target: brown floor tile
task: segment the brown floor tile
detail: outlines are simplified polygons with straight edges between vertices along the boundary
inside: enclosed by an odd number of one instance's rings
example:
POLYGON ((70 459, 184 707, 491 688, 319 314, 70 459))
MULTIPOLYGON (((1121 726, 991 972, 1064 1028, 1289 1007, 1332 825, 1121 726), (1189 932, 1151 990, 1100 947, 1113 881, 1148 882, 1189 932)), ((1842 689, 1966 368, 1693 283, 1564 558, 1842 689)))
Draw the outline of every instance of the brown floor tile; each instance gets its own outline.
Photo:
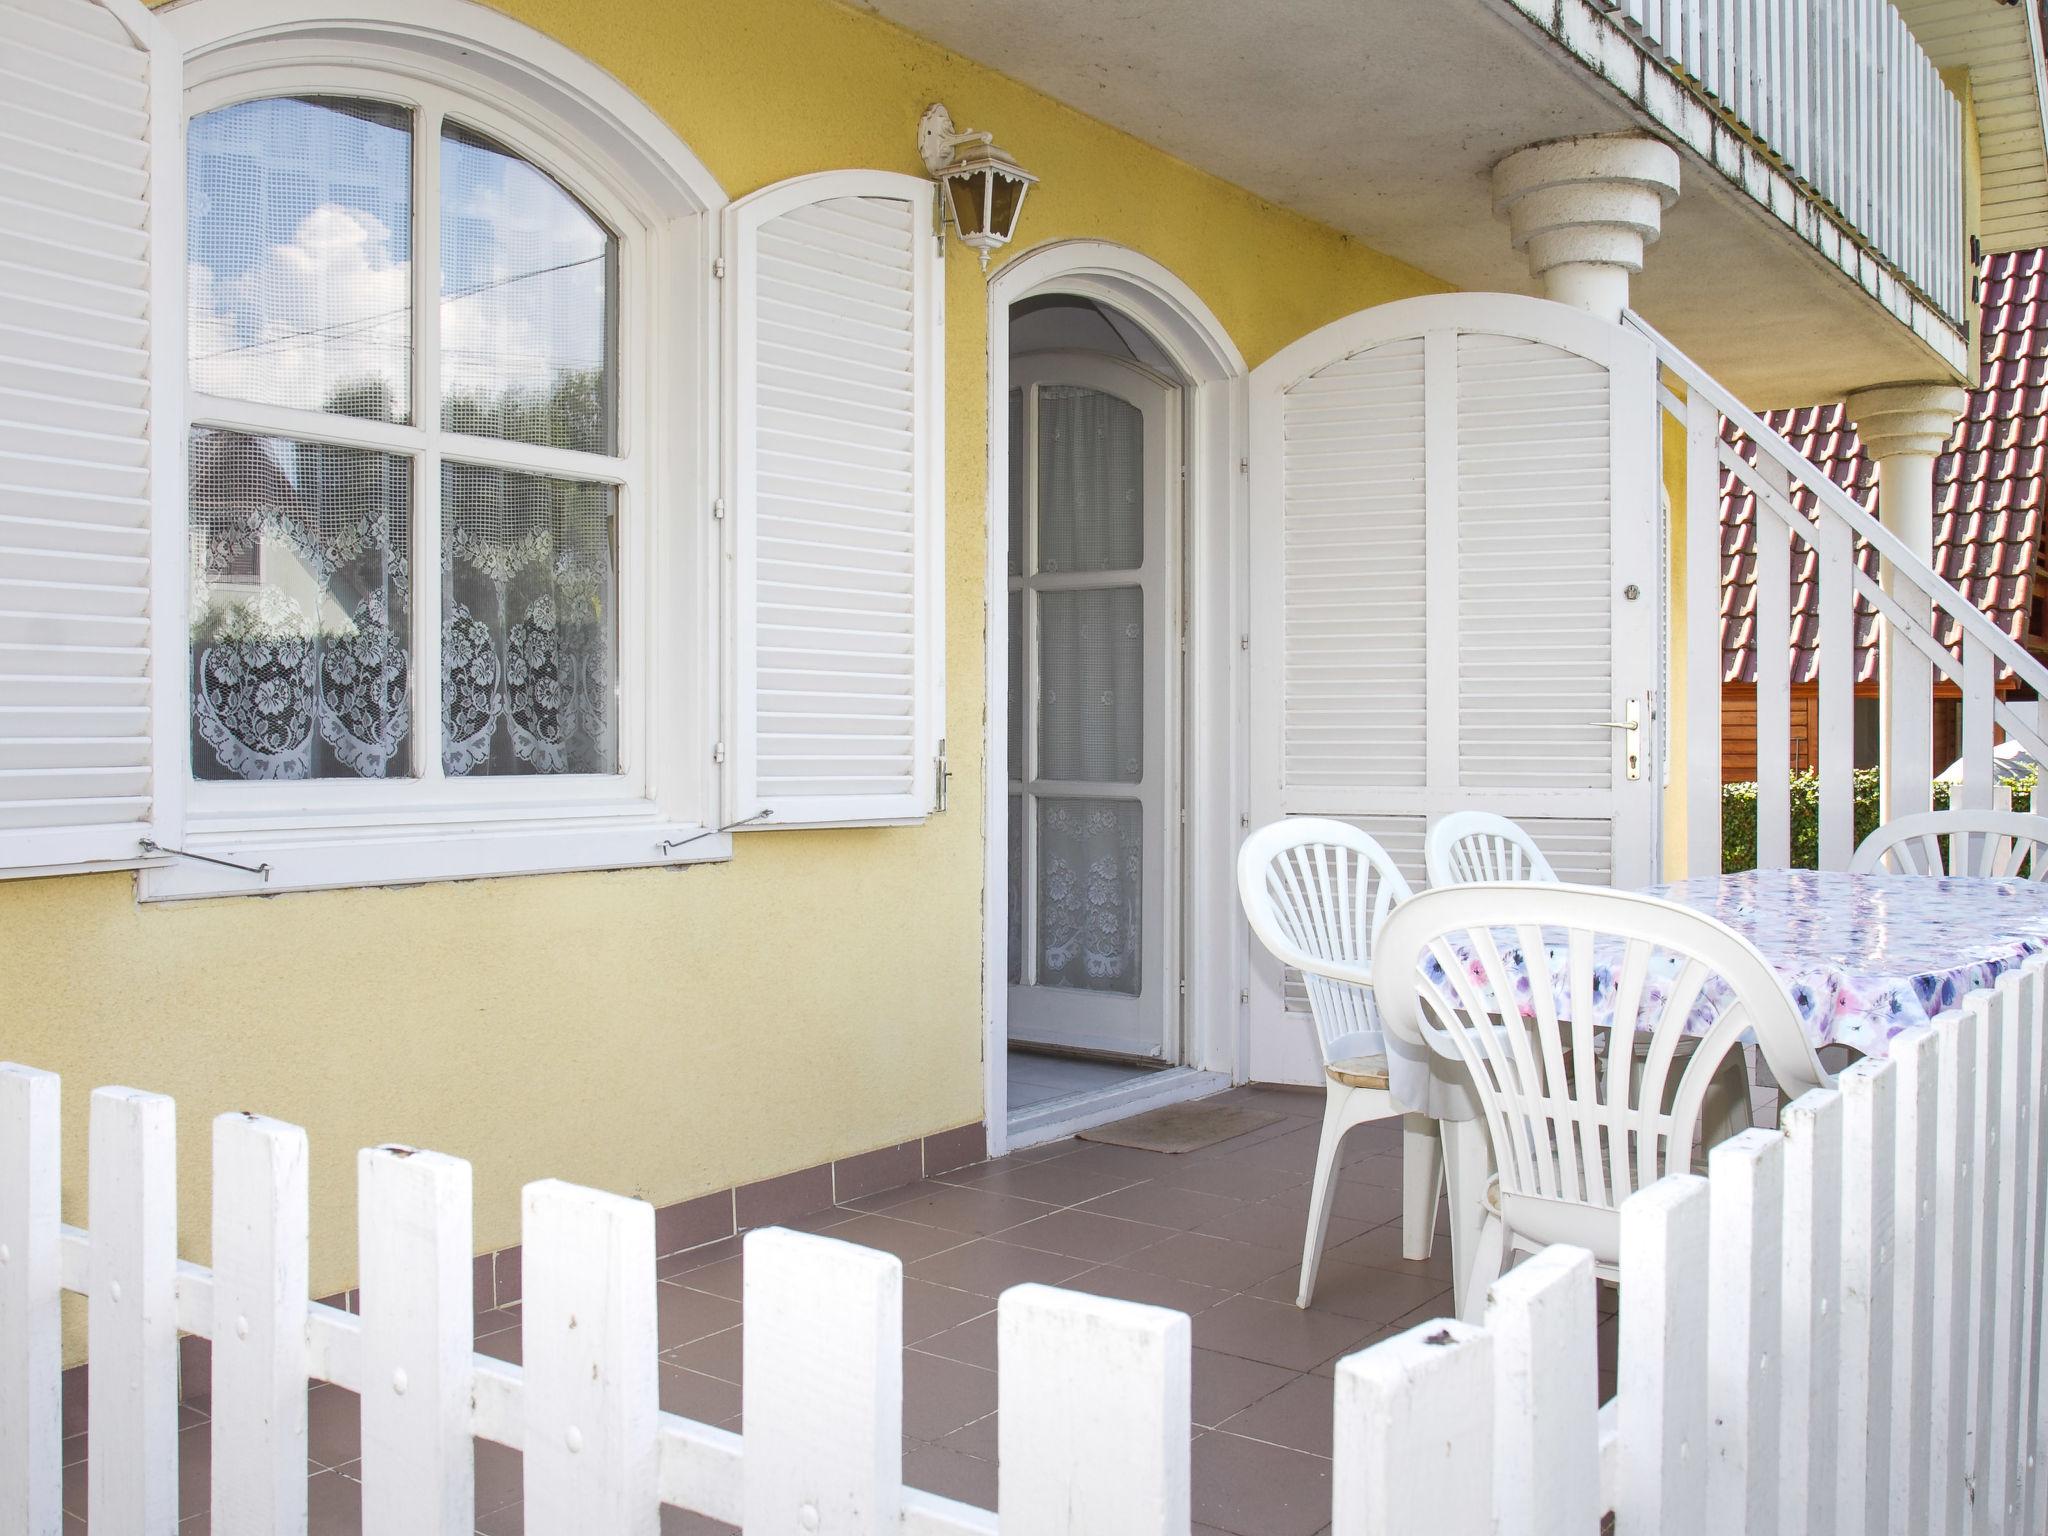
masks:
POLYGON ((493 1333, 478 1340, 475 1345, 477 1352, 515 1364, 521 1363, 523 1359, 523 1335, 519 1328, 515 1327, 493 1333))
POLYGON ((1240 1536, 1312 1536, 1328 1523, 1330 1508, 1330 1462, 1322 1458, 1213 1430, 1193 1442, 1193 1513, 1197 1519, 1240 1536))
POLYGON ((475 1507, 479 1518, 519 1502, 523 1497, 523 1463, 518 1452, 490 1441, 478 1439, 474 1446, 475 1507))
POLYGON ((361 1455, 360 1404, 357 1394, 327 1382, 309 1387, 307 1404, 309 1461, 319 1468, 336 1468, 358 1461, 361 1455))
POLYGON ((741 1302, 722 1296, 690 1288, 683 1282, 664 1282, 656 1284, 657 1329, 660 1348, 668 1350, 739 1325, 742 1319, 741 1302))
POLYGON ((474 1336, 478 1341, 493 1334, 508 1330, 517 1330, 521 1321, 521 1312, 516 1308, 486 1310, 475 1314, 474 1323, 474 1336))
POLYGON ((1088 1261, 1024 1247, 1004 1239, 982 1238, 934 1255, 907 1267, 905 1276, 992 1298, 1011 1286, 1030 1282, 1056 1284, 1093 1266, 1088 1261))
POLYGON ((921 1141, 913 1141, 838 1160, 833 1165, 833 1199, 842 1202, 914 1183, 923 1177, 923 1150, 921 1141))
POLYGON ((741 1389, 737 1384, 679 1366, 665 1359, 660 1364, 658 1377, 660 1406, 663 1411, 677 1414, 704 1424, 719 1425, 741 1412, 741 1389))
POLYGON ((1174 1166, 1185 1164, 1189 1159, 1181 1155, 1159 1153, 1102 1143, 1075 1142, 1072 1151, 1057 1160, 1060 1166, 1118 1175, 1131 1182, 1164 1177, 1174 1166))
MULTIPOLYGON (((1376 1227, 1398 1219, 1402 1213, 1402 1196, 1400 1190, 1366 1182, 1351 1176, 1350 1170, 1340 1170, 1330 1199, 1333 1215, 1354 1218, 1368 1227, 1376 1227)), ((1279 1191, 1269 1198, 1270 1203, 1287 1206, 1297 1211, 1305 1218, 1312 1192, 1312 1180, 1279 1191)))
POLYGON ((783 1224, 796 1218, 810 1215, 833 1204, 833 1175, 830 1165, 823 1165, 737 1187, 734 1192, 736 1225, 742 1229, 783 1224))
POLYGON ((996 1304, 992 1297, 908 1277, 903 1281, 903 1337, 906 1345, 918 1343, 992 1310, 996 1304))
POLYGON ((1197 1347, 1191 1353, 1192 1415, 1196 1426, 1207 1427, 1222 1422, 1299 1377, 1301 1373, 1264 1363, 1197 1347))
MULTIPOLYGON (((1406 1275, 1344 1263, 1326 1256, 1319 1268, 1310 1311, 1332 1313, 1370 1323, 1389 1323, 1437 1300, 1447 1314, 1451 1309, 1448 1281, 1431 1276, 1406 1275)), ((1251 1290, 1251 1295, 1293 1306, 1299 1288, 1299 1266, 1294 1266, 1251 1290)))
MULTIPOLYGON (((1198 1231, 1271 1248, 1301 1252, 1307 1225, 1306 1201, 1300 1210, 1277 1198, 1243 1204, 1236 1210, 1204 1224, 1198 1231)), ((1370 1222, 1332 1210, 1328 1220, 1326 1244, 1342 1242, 1369 1230, 1370 1222)))
POLYGON ((726 1190, 659 1208, 656 1213, 656 1253, 662 1255, 683 1251, 730 1235, 734 1232, 732 1192, 726 1190))
POLYGON ((307 1536, 360 1536, 362 1529, 362 1485, 338 1471, 328 1470, 309 1477, 307 1487, 307 1536))
POLYGON ((1228 1290, 1245 1290, 1262 1282, 1298 1260, 1298 1251, 1290 1252, 1197 1233, 1180 1233, 1120 1260, 1122 1266, 1228 1290))
POLYGON ((1414 1262, 1403 1257, 1403 1235, 1399 1220, 1372 1229, 1343 1243, 1329 1245, 1324 1252, 1326 1258, 1396 1273, 1429 1276, 1450 1285, 1453 1275, 1450 1243, 1445 1240, 1437 1240, 1430 1258, 1414 1262))
POLYGON ((664 1506, 661 1511, 660 1536, 741 1536, 738 1528, 690 1511, 664 1506))
POLYGON ((1363 1182, 1399 1192, 1403 1186, 1405 1175, 1405 1165, 1400 1155, 1369 1154, 1347 1163, 1342 1177, 1348 1182, 1363 1182))
POLYGON ((1095 1262, 1112 1262, 1174 1235, 1174 1228, 1073 1209, 1063 1209, 1005 1231, 1003 1241, 1095 1262))
POLYGON ((743 1354, 742 1329, 736 1327, 695 1340, 669 1352, 664 1357, 667 1362, 735 1384, 742 1382, 743 1354))
POLYGON ((1065 1160, 1044 1163, 1017 1165, 993 1163, 979 1165, 945 1176, 948 1184, 992 1191, 1061 1206, 1076 1205, 1130 1185, 1135 1180, 1119 1172, 1072 1166, 1065 1160))
POLYGON ((1064 1287, 1090 1293, 1194 1314, 1227 1298, 1232 1292, 1117 1265, 1102 1265, 1062 1282, 1064 1287))
POLYGON ((896 1193, 908 1196, 903 1201, 881 1208, 892 1218, 974 1235, 989 1235, 1051 1212, 1055 1207, 1045 1202, 1033 1201, 975 1188, 926 1183, 896 1193))
POLYGON ((679 1285, 691 1290, 705 1292, 738 1304, 743 1298, 743 1260, 735 1256, 665 1278, 662 1283, 679 1285))
POLYGON ((1185 1189, 1155 1180, 1124 1187, 1086 1202, 1080 1209, 1094 1213, 1129 1219, 1190 1231, 1237 1209, 1245 1202, 1233 1197, 1185 1189))
POLYGON ((1335 1382, 1318 1376, 1301 1376, 1228 1419, 1220 1427, 1227 1432, 1324 1457, 1332 1455, 1332 1429, 1335 1382))
POLYGON ((1198 1346, 1303 1372, 1354 1347, 1373 1330, 1371 1324, 1325 1312, 1304 1312, 1293 1305, 1240 1294, 1193 1318, 1193 1339, 1198 1346))
POLYGON ((743 1250, 743 1238, 735 1236, 707 1243, 685 1251, 665 1256, 657 1260, 656 1271, 658 1279, 678 1278, 697 1269, 740 1256, 743 1250))
POLYGON ((831 1235, 836 1238, 893 1253, 908 1264, 969 1240, 969 1235, 953 1229, 922 1224, 884 1213, 857 1213, 842 1224, 831 1229, 831 1235))
POLYGON ((997 1406, 997 1380, 995 1371, 913 1351, 904 1356, 903 1434, 910 1439, 934 1443, 964 1425, 994 1412, 997 1406))
POLYGON ((992 1413, 952 1432, 939 1443, 943 1448, 995 1463, 999 1456, 999 1413, 992 1413))
POLYGON ((959 1325, 934 1334, 914 1344, 915 1350, 991 1370, 998 1368, 997 1314, 992 1310, 959 1325))
POLYGON ((993 1461, 985 1461, 931 1444, 906 1445, 903 1460, 903 1477, 909 1486, 988 1509, 994 1507, 997 1496, 997 1467, 993 1461))
POLYGON ((1306 1182, 1312 1173, 1312 1164, 1298 1169, 1241 1161, 1208 1161, 1193 1157, 1159 1173, 1159 1181, 1175 1187, 1234 1198, 1242 1201, 1264 1199, 1292 1186, 1306 1182))

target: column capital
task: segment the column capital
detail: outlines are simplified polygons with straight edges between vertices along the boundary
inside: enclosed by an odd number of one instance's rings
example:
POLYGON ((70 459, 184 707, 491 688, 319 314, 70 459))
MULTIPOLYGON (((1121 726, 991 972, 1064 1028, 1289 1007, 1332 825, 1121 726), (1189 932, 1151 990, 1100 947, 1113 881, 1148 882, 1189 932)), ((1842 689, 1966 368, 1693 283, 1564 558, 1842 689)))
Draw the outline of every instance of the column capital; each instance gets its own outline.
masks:
POLYGON ((1660 236, 1662 211, 1676 201, 1681 165, 1675 149, 1647 135, 1625 134, 1565 139, 1529 146, 1500 160, 1492 174, 1494 211, 1508 222, 1514 248, 1523 251, 1549 297, 1616 320, 1627 305, 1629 278, 1642 267, 1646 247, 1660 236))
POLYGON ((1967 407, 1968 393, 1961 386, 1943 382, 1903 382, 1875 386, 1851 392, 1845 398, 1845 411, 1856 425, 1864 450, 1877 462, 1899 455, 1938 456, 1947 445, 1957 420, 1967 407))

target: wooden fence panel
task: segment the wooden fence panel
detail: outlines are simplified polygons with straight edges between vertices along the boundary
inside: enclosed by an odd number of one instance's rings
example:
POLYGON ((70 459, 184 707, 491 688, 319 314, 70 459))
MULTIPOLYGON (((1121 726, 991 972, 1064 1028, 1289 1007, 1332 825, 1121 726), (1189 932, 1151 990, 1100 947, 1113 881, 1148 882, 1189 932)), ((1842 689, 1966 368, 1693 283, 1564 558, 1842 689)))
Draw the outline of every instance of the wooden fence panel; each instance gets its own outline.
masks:
POLYGON ((656 1536, 660 1524, 658 1486, 658 1391, 654 1211, 648 1203, 550 1180, 526 1185, 522 1205, 522 1321, 525 1529, 533 1536, 656 1536))
POLYGON ((1890 1061, 1866 1059, 1852 1064, 1837 1079, 1842 1097, 1841 1268, 1838 1286, 1841 1370, 1836 1453, 1836 1529, 1843 1533, 1882 1534, 1889 1517, 1887 1454, 1891 1443, 1892 1311, 1891 1261, 1894 1244, 1893 1148, 1896 1073, 1890 1061))
MULTIPOLYGON (((1777 1530, 1781 1400, 1779 1385, 1784 1156, 1781 1139, 1773 1133, 1750 1129, 1712 1149, 1709 1159, 1711 1233, 1709 1321, 1709 1443, 1708 1506, 1722 1522, 1739 1510, 1743 1530, 1762 1536, 1777 1530)), ((1808 1433, 1831 1433, 1823 1415, 1813 1416, 1808 1433)))
POLYGON ((1426 1532, 1436 1536, 1494 1536, 1494 1341, 1486 1331, 1450 1320, 1427 1323, 1337 1363, 1334 1412, 1333 1531, 1371 1536, 1426 1532))
POLYGON ((1619 1530, 1660 1531, 1665 1536, 1707 1536, 1708 1357, 1710 1193, 1706 1179, 1682 1177, 1660 1181, 1626 1202, 1621 1212, 1620 1267, 1634 1282, 1620 1317, 1617 1356, 1617 1429, 1623 1444, 1616 1513, 1619 1530))
POLYGON ((860 1536, 895 1531, 901 1518, 902 1266, 898 1257, 823 1237, 770 1228, 746 1236, 743 1290, 747 1315, 757 1321, 743 1335, 743 1415, 748 1434, 744 1470, 745 1528, 749 1531, 800 1530, 826 1536, 860 1536))
POLYGON ((1181 1536, 1190 1526, 1191 1323, 1183 1313, 1029 1283, 1004 1292, 998 1306, 999 1512, 1003 1536, 1181 1536), (1114 1459, 1100 1453, 1109 1443, 1120 1447, 1114 1459))
POLYGON ((166 1536, 178 1526, 178 1376, 175 1109, 170 1098, 123 1088, 101 1088, 91 1098, 88 1217, 97 1236, 91 1247, 87 1339, 95 1384, 88 1401, 88 1444, 97 1449, 88 1466, 88 1522, 94 1530, 125 1536, 166 1536))
POLYGON ((1495 1511, 1500 1536, 1578 1536, 1597 1527, 1600 1517, 1600 1488, 1595 1288, 1591 1254, 1579 1249, 1554 1246, 1528 1258, 1494 1282, 1488 1294, 1487 1329, 1494 1339, 1495 1389, 1495 1511))
POLYGON ((0 1201, 0 1529, 36 1536, 58 1536, 62 1525, 61 1274, 59 1246, 61 1179, 59 1079, 56 1075, 0 1062, 0 1189, 12 1196, 0 1201))
POLYGON ((1895 1407, 1890 1448, 1889 1526, 1896 1532, 1928 1529, 1933 1432, 1932 1414, 1936 1321, 1934 1290, 1938 1273, 1937 1144, 1941 1060, 1939 1038, 1931 1029, 1915 1028, 1893 1040, 1891 1057, 1896 1069, 1894 1164, 1894 1258, 1892 1268, 1894 1323, 1898 1344, 1893 1357, 1892 1396, 1895 1407))
POLYGON ((473 1316, 471 1170, 462 1160, 408 1148, 379 1147, 358 1154, 358 1242, 363 1369, 360 1407, 364 1529, 390 1536, 467 1536, 475 1529, 474 1452, 470 1427, 474 1320, 473 1316))
MULTIPOLYGON (((1839 1400, 1841 1379, 1840 1330, 1843 1122, 1841 1094, 1822 1088, 1802 1095, 1784 1110, 1785 1185, 1783 1275, 1782 1392, 1787 1403, 1830 1404, 1839 1400)), ((1782 1447, 1779 1528, 1784 1536, 1831 1535, 1838 1446, 1832 1434, 1788 1434, 1782 1447)))
POLYGON ((291 1536, 307 1528, 307 1484, 308 1144, 303 1129, 251 1114, 229 1112, 214 1120, 212 1253, 213 1291, 211 1446, 211 1530, 218 1536, 291 1536))

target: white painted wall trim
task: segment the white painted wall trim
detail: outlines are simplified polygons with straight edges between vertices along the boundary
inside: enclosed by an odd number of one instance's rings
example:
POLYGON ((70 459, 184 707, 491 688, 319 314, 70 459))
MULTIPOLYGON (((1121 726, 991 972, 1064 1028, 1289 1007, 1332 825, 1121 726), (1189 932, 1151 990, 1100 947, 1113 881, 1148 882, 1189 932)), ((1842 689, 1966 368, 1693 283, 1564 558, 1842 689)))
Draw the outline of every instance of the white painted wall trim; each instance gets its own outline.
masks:
POLYGON ((1248 488, 1243 466, 1248 444, 1247 367, 1226 329, 1194 290, 1157 261, 1109 241, 1075 240, 1044 245, 1003 264, 989 282, 985 614, 984 1095, 990 1155, 1007 1150, 1007 724, 1008 449, 1009 309, 1021 300, 1049 293, 1099 301, 1140 323, 1169 355, 1186 379, 1187 536, 1183 543, 1189 643, 1184 700, 1183 974, 1187 987, 1185 1066, 1243 1082, 1248 1068, 1241 997, 1249 979, 1246 931, 1236 911, 1232 873, 1246 793, 1246 677, 1240 641, 1247 618, 1248 488))

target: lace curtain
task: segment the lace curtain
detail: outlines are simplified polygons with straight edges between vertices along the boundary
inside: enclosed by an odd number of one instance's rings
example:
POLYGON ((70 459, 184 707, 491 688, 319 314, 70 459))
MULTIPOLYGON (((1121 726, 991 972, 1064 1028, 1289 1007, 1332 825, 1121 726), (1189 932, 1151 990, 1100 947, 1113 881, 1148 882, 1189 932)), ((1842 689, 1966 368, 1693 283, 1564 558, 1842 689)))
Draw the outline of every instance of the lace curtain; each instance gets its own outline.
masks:
POLYGON ((442 765, 446 775, 611 773, 619 767, 615 700, 616 494, 612 487, 449 463, 443 467, 442 765))
POLYGON ((293 779, 401 775, 410 772, 411 597, 409 560, 411 485, 408 461, 389 454, 201 428, 190 439, 193 734, 194 773, 202 779, 293 779))

